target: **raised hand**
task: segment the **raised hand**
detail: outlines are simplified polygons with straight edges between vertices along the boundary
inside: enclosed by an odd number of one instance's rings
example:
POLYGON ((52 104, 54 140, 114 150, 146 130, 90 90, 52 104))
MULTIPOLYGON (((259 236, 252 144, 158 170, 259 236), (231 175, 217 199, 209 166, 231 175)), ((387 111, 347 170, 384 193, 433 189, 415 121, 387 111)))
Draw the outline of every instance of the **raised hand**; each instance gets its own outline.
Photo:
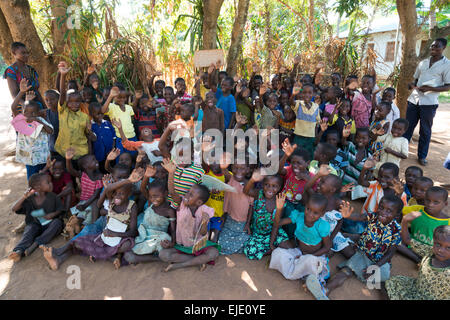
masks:
POLYGON ((137 168, 133 170, 128 179, 129 179, 130 182, 135 183, 139 181, 143 178, 144 174, 144 168, 137 168))
MULTIPOLYGON (((316 104, 320 105, 322 101, 321 102, 321 98, 320 95, 316 95, 314 101, 316 104)), ((317 85, 319 84, 318 82, 317 85)))
POLYGON ((33 100, 36 96, 35 92, 33 91, 28 91, 27 93, 26 91, 25 100, 25 101, 29 101, 33 100))
POLYGON ((259 95, 262 97, 269 89, 267 84, 266 83, 262 83, 264 84, 261 84, 259 92, 259 95))
POLYGON ((322 132, 326 131, 328 127, 328 121, 324 119, 321 119, 320 122, 320 128, 322 132))
POLYGON ((29 85, 28 84, 28 80, 26 78, 22 78, 21 82, 20 80, 20 84, 19 86, 20 92, 25 93, 23 92, 28 92, 28 90, 33 86, 29 85))
POLYGON ((62 61, 58 64, 58 70, 62 75, 66 75, 71 69, 72 68, 68 67, 66 62, 62 61))
POLYGON ((354 185, 353 181, 352 183, 342 186, 340 191, 341 193, 345 193, 349 191, 352 191, 354 186, 354 185))
POLYGON ((94 73, 96 71, 95 66, 96 65, 92 64, 88 67, 87 72, 87 74, 90 75, 94 73))
POLYGON ((348 138, 350 136, 351 132, 351 128, 352 126, 350 122, 349 124, 345 125, 343 129, 342 135, 344 136, 342 137, 348 138))
POLYGON ((112 118, 111 121, 112 124, 119 129, 122 128, 122 124, 120 119, 118 118, 112 118))
POLYGON ((224 152, 222 155, 220 166, 221 169, 226 170, 231 163, 231 154, 227 152, 224 152))
POLYGON ((120 154, 120 149, 116 148, 115 148, 111 150, 107 156, 107 159, 105 160, 114 161, 120 154))
POLYGON ((286 198, 286 194, 284 193, 279 193, 276 197, 276 206, 277 210, 282 210, 284 206, 286 198))
POLYGON ((376 161, 374 159, 370 158, 368 159, 364 162, 363 168, 370 169, 374 167, 375 167, 376 163, 376 161))
POLYGON ((323 164, 321 166, 320 164, 319 171, 317 173, 318 176, 321 177, 329 175, 331 173, 331 169, 330 169, 329 165, 323 164))
POLYGON ((297 147, 297 144, 291 145, 288 138, 286 138, 282 143, 282 149, 285 154, 289 157, 294 152, 297 147))
POLYGON ((345 218, 349 218, 352 214, 354 210, 354 208, 349 205, 351 204, 347 201, 342 201, 339 212, 340 211, 344 219, 345 218))
POLYGON ((29 187, 29 189, 28 187, 24 194, 24 197, 27 198, 35 193, 35 190, 33 188, 29 187))
POLYGON ((422 213, 418 211, 415 211, 411 212, 404 216, 402 221, 408 222, 408 223, 414 220, 422 215, 422 213))
POLYGON ((298 94, 300 92, 301 86, 298 82, 295 82, 293 87, 293 91, 292 93, 294 96, 298 94))
POLYGON ((236 93, 238 93, 239 94, 242 90, 242 84, 240 83, 239 82, 236 86, 236 93))
POLYGON ((147 178, 153 177, 156 173, 156 168, 150 165, 147 165, 147 166, 145 170, 144 176, 147 178))
POLYGON ((120 93, 120 89, 117 87, 115 86, 111 88, 109 96, 112 98, 113 98, 117 97, 120 93))
POLYGON ((138 149, 138 154, 136 158, 136 163, 138 163, 142 162, 143 159, 146 154, 144 150, 141 148, 138 149))
POLYGON ((245 125, 248 121, 246 116, 239 112, 236 112, 236 122, 242 125, 245 125))
POLYGON ((261 169, 258 169, 254 171, 251 177, 252 180, 256 182, 262 181, 264 178, 264 174, 263 174, 261 169))
POLYGON ((399 196, 404 192, 404 183, 397 177, 398 178, 394 178, 390 184, 390 188, 393 189, 396 195, 399 196))
POLYGON ((163 161, 163 165, 162 163, 163 168, 164 168, 170 173, 172 173, 176 171, 176 167, 175 163, 171 160, 167 158, 164 158, 163 161))
POLYGON ((72 147, 71 147, 67 149, 65 154, 65 158, 69 160, 71 160, 75 155, 75 149, 72 147))
POLYGON ((114 181, 112 175, 110 174, 105 174, 102 178, 103 186, 106 187, 114 181))
POLYGON ((208 74, 212 74, 210 73, 214 72, 215 68, 215 65, 212 63, 211 63, 208 69, 208 74))
POLYGON ((55 163, 56 161, 56 159, 51 160, 51 156, 49 155, 47 158, 46 163, 46 167, 49 169, 51 169, 55 163))

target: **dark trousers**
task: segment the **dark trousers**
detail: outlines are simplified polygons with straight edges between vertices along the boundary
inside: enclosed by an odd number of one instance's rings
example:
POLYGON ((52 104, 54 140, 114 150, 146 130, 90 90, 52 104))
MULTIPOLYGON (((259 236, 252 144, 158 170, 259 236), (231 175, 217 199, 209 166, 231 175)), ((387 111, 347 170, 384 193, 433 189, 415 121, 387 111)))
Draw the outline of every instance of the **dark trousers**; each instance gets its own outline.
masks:
POLYGON ((418 148, 418 159, 424 159, 427 157, 429 146, 431 139, 433 121, 438 105, 418 105, 408 102, 406 116, 406 118, 409 122, 409 127, 404 136, 409 142, 418 123, 420 121, 419 141, 418 148))
POLYGON ((13 251, 18 251, 23 252, 35 242, 40 245, 46 244, 59 234, 60 234, 63 228, 63 221, 57 218, 52 220, 49 224, 43 226, 37 223, 33 223, 26 225, 22 238, 18 245, 14 249, 13 251))

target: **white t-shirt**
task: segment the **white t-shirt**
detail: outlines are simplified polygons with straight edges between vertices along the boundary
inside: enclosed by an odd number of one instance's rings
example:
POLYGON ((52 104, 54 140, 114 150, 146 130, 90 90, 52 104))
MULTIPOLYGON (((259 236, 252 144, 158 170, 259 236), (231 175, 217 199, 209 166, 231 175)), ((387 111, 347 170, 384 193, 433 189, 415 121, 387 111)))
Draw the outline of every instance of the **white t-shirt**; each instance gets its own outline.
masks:
MULTIPOLYGON (((414 76, 415 79, 418 79, 417 85, 418 87, 426 85, 428 86, 435 87, 441 86, 445 84, 450 84, 450 61, 444 55, 443 58, 432 65, 431 68, 429 67, 430 63, 430 58, 421 61, 417 67, 414 76)), ((438 105, 438 100, 439 92, 434 92, 428 91, 424 93, 416 89, 414 89, 410 95, 408 101, 414 104, 425 105, 438 105)))

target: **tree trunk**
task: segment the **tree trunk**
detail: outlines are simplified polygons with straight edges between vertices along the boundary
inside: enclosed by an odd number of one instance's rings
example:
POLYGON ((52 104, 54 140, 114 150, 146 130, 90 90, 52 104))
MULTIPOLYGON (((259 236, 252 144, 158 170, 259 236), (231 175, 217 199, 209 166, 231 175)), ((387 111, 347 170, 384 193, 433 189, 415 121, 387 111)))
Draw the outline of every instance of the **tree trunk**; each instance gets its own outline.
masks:
POLYGON ((2 55, 3 59, 7 64, 11 64, 13 61, 13 57, 10 49, 12 44, 13 40, 9 27, 5 18, 2 11, 0 9, 0 35, 1 33, 0 42, 0 54, 2 55))
POLYGON ((418 30, 415 0, 396 0, 402 35, 402 57, 399 77, 397 87, 397 106, 399 107, 402 117, 406 116, 407 101, 410 91, 408 88, 408 84, 413 81, 413 78, 418 61, 416 53, 416 37, 418 30))
POLYGON ((53 42, 53 56, 57 57, 63 54, 65 50, 67 43, 64 39, 65 35, 68 30, 67 25, 67 17, 66 19, 67 11, 67 3, 63 0, 50 0, 51 10, 52 16, 51 27, 51 31, 53 42))
POLYGON ((265 31, 266 41, 267 60, 265 64, 267 77, 270 78, 271 72, 271 53, 272 49, 271 42, 272 39, 271 34, 271 25, 270 21, 271 17, 270 12, 270 7, 269 9, 270 4, 266 0, 264 3, 265 11, 264 15, 265 19, 265 31))
POLYGON ((250 0, 239 0, 238 8, 235 14, 235 19, 232 31, 230 48, 229 49, 227 59, 227 73, 232 77, 236 76, 237 70, 237 60, 240 53, 242 49, 242 45, 243 31, 247 18, 250 0))
POLYGON ((203 34, 203 49, 217 49, 216 43, 217 31, 217 22, 223 2, 225 0, 203 0, 203 28, 202 26, 203 34))
MULTIPOLYGON (((0 1, 0 8, 8 25, 11 36, 14 41, 18 41, 24 43, 30 51, 30 55, 29 64, 35 68, 39 75, 40 89, 41 93, 46 90, 54 87, 54 82, 51 75, 56 72, 56 67, 53 63, 52 57, 46 54, 31 17, 29 2, 26 0, 16 0, 6 1, 0 1)), ((6 54, 2 50, 2 55, 6 54)))
POLYGON ((307 26, 308 40, 310 47, 313 52, 315 51, 315 47, 314 30, 314 0, 309 0, 309 18, 307 26))

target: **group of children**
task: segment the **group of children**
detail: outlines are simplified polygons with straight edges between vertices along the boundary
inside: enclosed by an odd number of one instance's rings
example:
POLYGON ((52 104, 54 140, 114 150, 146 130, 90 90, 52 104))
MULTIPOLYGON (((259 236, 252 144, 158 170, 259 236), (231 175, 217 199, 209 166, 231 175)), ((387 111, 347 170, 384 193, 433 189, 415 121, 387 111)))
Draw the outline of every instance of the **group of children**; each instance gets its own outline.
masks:
MULTIPOLYGON (((378 266, 384 291, 392 298, 450 299, 450 218, 445 214, 448 192, 423 175, 419 166, 408 167, 405 172, 405 185, 399 179, 400 161, 408 156, 408 142, 403 136, 408 127, 394 103, 395 89, 386 87, 380 96, 373 76, 348 76, 344 81, 339 73, 332 73, 328 88, 322 78, 319 65, 314 76, 299 73, 299 56, 289 74, 283 67, 267 85, 259 74, 256 64, 249 80, 231 77, 214 64, 196 77, 192 96, 188 93, 184 78, 175 79, 175 90, 162 80, 153 81, 160 73, 151 76, 149 88, 131 94, 120 82, 102 89, 94 67, 89 67, 82 89, 75 80, 66 80, 70 69, 64 61, 58 64, 57 89, 44 92, 44 105, 34 91, 38 89, 25 76, 18 80, 18 90, 11 108, 14 116, 12 123, 17 132, 16 160, 26 165, 29 189, 11 210, 26 217, 21 241, 8 256, 16 262, 40 247, 51 269, 55 270, 73 254, 87 255, 90 260, 112 260, 116 269, 124 265, 156 261, 168 262, 165 271, 197 265, 203 269, 220 255, 240 253, 257 261, 270 254, 269 268, 277 270, 288 280, 306 280, 306 286, 317 299, 328 299, 328 294, 353 274, 365 282, 371 274, 369 267, 378 266), (263 152, 236 134, 240 130, 279 130, 279 141, 273 141, 270 134, 263 135, 272 161, 279 161, 278 172, 270 175, 260 161, 263 152), (417 263, 421 262, 418 279, 390 275, 392 257, 397 250, 417 263), (329 260, 338 251, 347 259, 338 266, 339 270, 330 280, 329 260), (49 247, 48 243, 62 232, 68 242, 60 248, 49 247), (345 198, 365 198, 361 211, 356 212, 345 198), (234 153, 224 152, 225 139, 232 139, 234 153), (223 140, 208 134, 209 129, 216 129, 223 133, 223 140)), ((27 65, 23 56, 24 44, 14 43, 12 52, 19 66, 27 65)))

